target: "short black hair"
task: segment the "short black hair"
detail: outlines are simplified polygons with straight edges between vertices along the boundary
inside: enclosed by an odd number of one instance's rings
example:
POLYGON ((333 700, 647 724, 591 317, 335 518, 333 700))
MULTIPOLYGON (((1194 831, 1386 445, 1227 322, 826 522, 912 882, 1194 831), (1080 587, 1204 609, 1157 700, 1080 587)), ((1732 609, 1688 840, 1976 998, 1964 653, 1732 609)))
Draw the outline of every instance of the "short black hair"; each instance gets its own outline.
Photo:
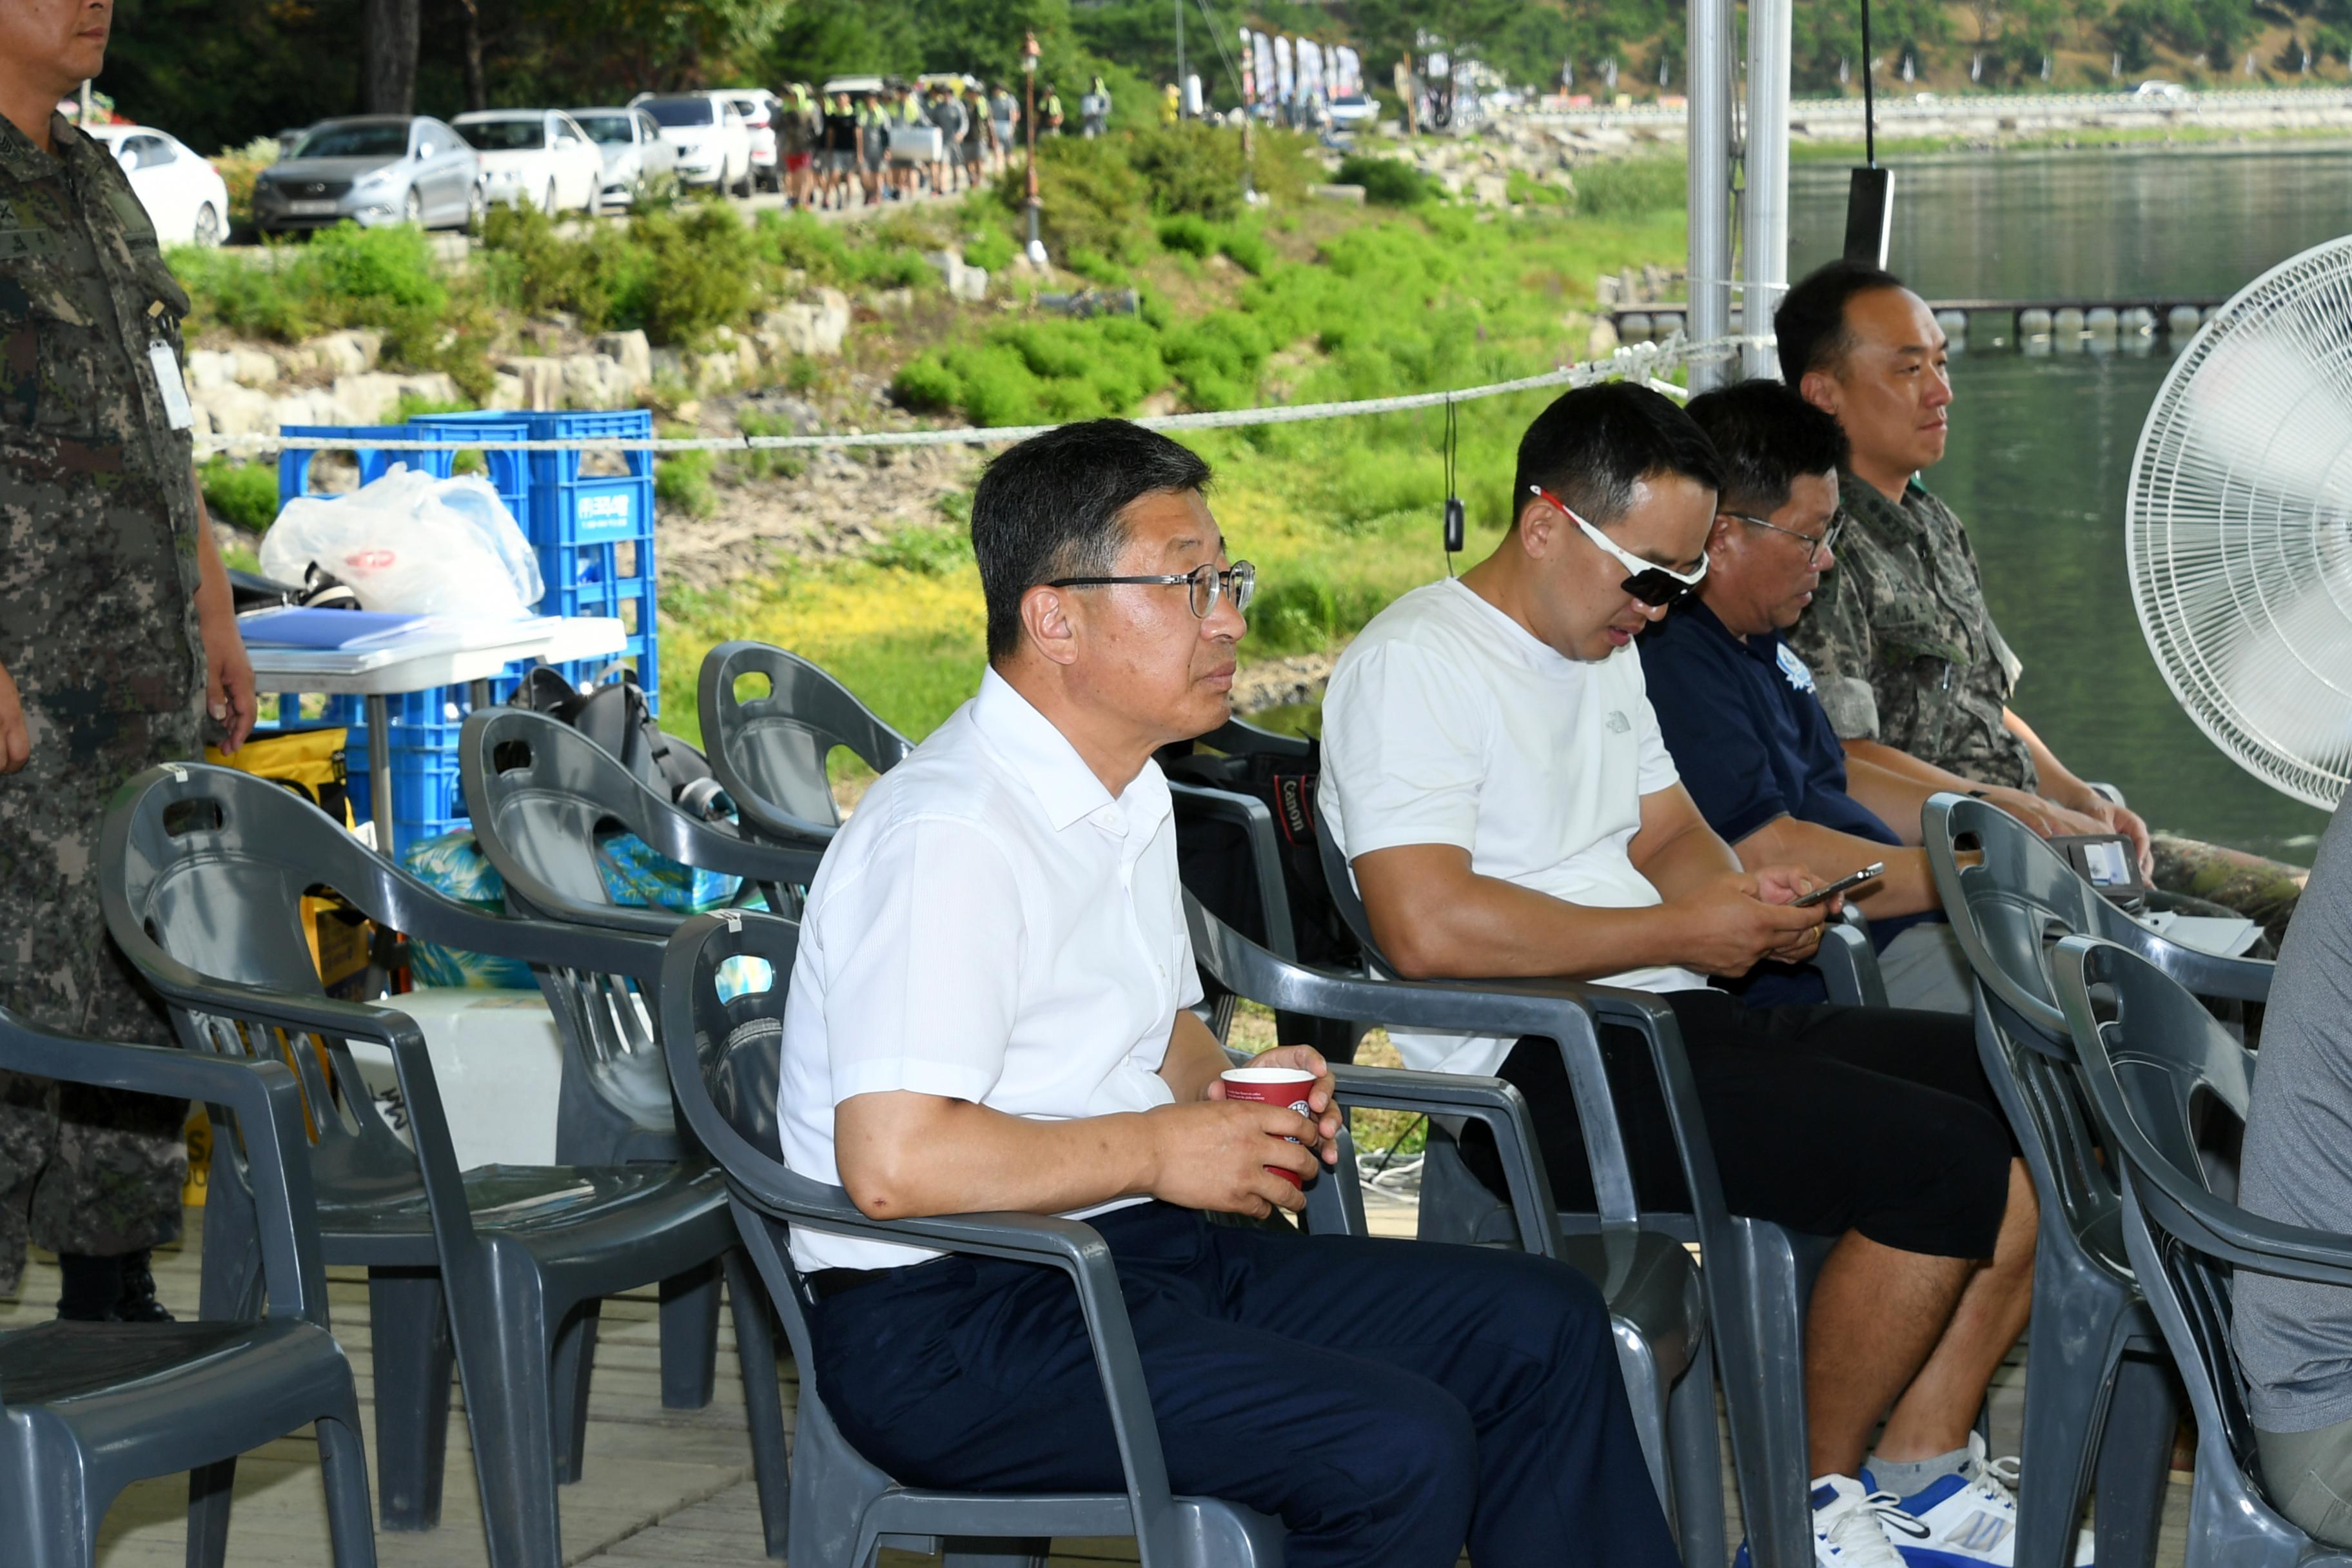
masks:
POLYGON ((1654 390, 1629 382, 1611 382, 1569 391, 1555 400, 1530 424, 1518 447, 1511 513, 1515 521, 1530 500, 1530 486, 1541 486, 1598 527, 1620 518, 1631 505, 1635 483, 1659 474, 1683 475, 1712 489, 1721 489, 1720 464, 1706 435, 1675 402, 1654 390))
POLYGON ((1847 303, 1860 293, 1906 287, 1898 277, 1874 264, 1841 258, 1818 268, 1789 290, 1773 319, 1782 377, 1793 387, 1810 371, 1836 369, 1854 342, 1844 317, 1847 303))
POLYGON ((1119 512, 1148 494, 1205 491, 1213 479, 1211 468, 1200 456, 1168 437, 1122 419, 1099 419, 1061 426, 1015 445, 991 462, 975 489, 971 509, 971 531, 986 605, 987 651, 992 662, 1009 656, 1020 646, 1020 602, 1029 588, 1065 576, 1108 574, 1127 540, 1119 512))
POLYGON ((1787 503, 1794 479, 1845 468, 1850 453, 1849 441, 1835 417, 1812 405, 1785 383, 1761 378, 1742 381, 1699 395, 1691 400, 1685 411, 1711 440, 1719 458, 1723 477, 1720 501, 1726 508, 1766 517, 1787 503))

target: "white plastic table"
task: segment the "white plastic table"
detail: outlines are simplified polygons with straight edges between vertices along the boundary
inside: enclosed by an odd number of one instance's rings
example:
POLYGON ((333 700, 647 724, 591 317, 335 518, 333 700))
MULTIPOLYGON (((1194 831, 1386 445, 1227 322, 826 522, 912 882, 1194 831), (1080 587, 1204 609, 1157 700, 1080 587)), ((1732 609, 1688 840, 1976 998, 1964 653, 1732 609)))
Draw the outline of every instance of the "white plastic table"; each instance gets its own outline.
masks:
POLYGON ((373 814, 378 847, 389 858, 394 852, 391 803, 388 697, 468 682, 477 708, 488 702, 488 680, 516 660, 537 659, 554 664, 620 652, 626 643, 624 623, 614 617, 543 617, 521 622, 445 621, 394 644, 350 651, 259 647, 247 649, 258 692, 362 696, 366 701, 373 814))

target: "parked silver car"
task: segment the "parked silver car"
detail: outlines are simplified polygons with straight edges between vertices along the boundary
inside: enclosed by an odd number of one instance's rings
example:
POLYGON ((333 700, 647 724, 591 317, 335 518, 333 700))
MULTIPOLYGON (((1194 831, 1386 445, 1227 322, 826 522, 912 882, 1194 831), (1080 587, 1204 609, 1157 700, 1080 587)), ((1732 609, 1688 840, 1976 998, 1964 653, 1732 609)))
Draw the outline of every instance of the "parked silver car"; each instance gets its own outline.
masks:
POLYGON ((677 151, 661 133, 661 125, 641 109, 592 108, 572 110, 572 118, 599 148, 604 161, 604 181, 599 201, 604 205, 629 205, 637 199, 649 181, 676 177, 677 151))
POLYGON ((429 227, 476 226, 487 208, 479 159, 466 141, 443 121, 425 116, 370 116, 325 121, 309 129, 289 156, 258 174, 253 198, 255 226, 264 235, 321 228, 350 219, 366 227, 404 222, 429 227))

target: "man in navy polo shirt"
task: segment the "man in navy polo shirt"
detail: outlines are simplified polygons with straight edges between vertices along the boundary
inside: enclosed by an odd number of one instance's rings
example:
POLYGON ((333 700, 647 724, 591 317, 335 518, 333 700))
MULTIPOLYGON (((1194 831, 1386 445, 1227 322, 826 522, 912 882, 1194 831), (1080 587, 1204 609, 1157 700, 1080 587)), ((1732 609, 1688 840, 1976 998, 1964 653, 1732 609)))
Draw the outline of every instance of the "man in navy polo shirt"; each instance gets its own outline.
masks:
MULTIPOLYGON (((1871 923, 1893 1006, 1969 1012, 1968 969, 1942 914, 1920 839, 1920 813, 1929 787, 1843 752, 1805 665, 1780 635, 1800 618, 1832 559, 1840 469, 1847 458, 1847 439, 1835 420, 1777 381, 1745 382, 1692 399, 1687 411, 1717 447, 1725 478, 1707 544, 1708 572, 1694 594, 1640 638, 1644 678, 1666 745, 1700 814, 1748 867, 1798 863, 1824 883, 1881 860, 1886 874, 1853 896, 1871 923)), ((1768 963, 1731 986, 1754 1006, 1822 1001, 1818 972, 1768 963)))

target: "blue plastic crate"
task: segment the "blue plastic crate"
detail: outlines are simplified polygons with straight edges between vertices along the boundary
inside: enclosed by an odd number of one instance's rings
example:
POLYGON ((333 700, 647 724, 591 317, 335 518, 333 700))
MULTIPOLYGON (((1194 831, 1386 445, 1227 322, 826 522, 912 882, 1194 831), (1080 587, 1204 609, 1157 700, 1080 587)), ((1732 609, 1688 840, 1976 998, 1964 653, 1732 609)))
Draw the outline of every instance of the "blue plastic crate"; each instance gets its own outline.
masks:
MULTIPOLYGON (((646 449, 618 453, 626 471, 618 475, 583 475, 584 453, 577 451, 543 451, 529 453, 533 513, 525 525, 534 545, 541 549, 649 536, 652 526, 653 454, 646 449)), ((654 434, 650 410, 488 412, 437 417, 438 425, 523 424, 528 440, 646 439, 654 434)))
MULTIPOLYGON (((387 698, 392 816, 396 855, 404 853, 411 843, 445 832, 467 821, 458 763, 458 742, 467 703, 467 688, 458 685, 387 698)), ((329 701, 326 722, 344 726, 350 733, 346 748, 347 785, 355 815, 362 821, 375 821, 375 783, 369 757, 366 699, 341 696, 329 701)))
MULTIPOLYGON (((387 450, 370 443, 396 440, 454 440, 511 441, 531 439, 529 425, 519 421, 463 419, 437 416, 398 426, 291 426, 281 427, 281 435, 346 441, 358 462, 362 485, 375 481, 398 462, 438 479, 453 476, 456 450, 387 450)), ((487 478, 521 529, 530 536, 531 477, 526 453, 497 450, 483 452, 487 478)), ((317 448, 281 451, 279 461, 279 506, 306 492, 310 466, 320 453, 317 448)))
MULTIPOLYGON (((328 439, 347 443, 360 465, 360 482, 363 485, 381 478, 395 461, 408 460, 413 468, 420 466, 415 460, 436 454, 386 451, 373 443, 415 438, 407 425, 394 426, 282 426, 278 434, 287 437, 328 439)), ((310 468, 321 452, 319 448, 283 449, 278 459, 279 507, 307 492, 310 468)))
MULTIPOLYGON (((530 532, 532 479, 526 452, 490 450, 480 453, 485 464, 485 476, 527 536, 530 532)), ((408 428, 415 440, 444 440, 515 441, 530 439, 529 426, 521 421, 457 419, 435 416, 413 421, 408 428)), ((457 452, 446 450, 393 454, 411 458, 411 466, 439 478, 452 478, 457 452)))
MULTIPOLYGON (((658 712, 657 575, 654 545, 655 503, 652 452, 641 450, 620 454, 626 472, 614 475, 583 474, 584 454, 573 450, 529 453, 531 479, 527 533, 539 557, 547 591, 539 613, 564 616, 604 616, 622 620, 629 641, 621 657, 635 668, 655 710, 658 712)), ((440 417, 436 424, 467 428, 522 422, 530 440, 641 439, 653 436, 652 412, 641 410, 485 413, 440 417)), ((610 665, 609 657, 564 667, 575 684, 610 665)))

